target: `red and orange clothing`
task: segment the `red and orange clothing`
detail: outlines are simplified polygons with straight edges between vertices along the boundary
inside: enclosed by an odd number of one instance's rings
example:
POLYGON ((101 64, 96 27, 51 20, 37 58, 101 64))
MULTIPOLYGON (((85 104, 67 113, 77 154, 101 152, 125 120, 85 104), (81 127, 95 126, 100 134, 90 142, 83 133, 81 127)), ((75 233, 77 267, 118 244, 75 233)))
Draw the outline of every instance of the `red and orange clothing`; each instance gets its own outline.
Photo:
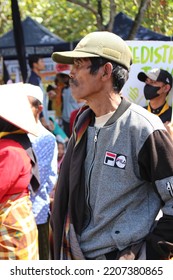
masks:
POLYGON ((36 225, 32 210, 32 205, 30 200, 28 187, 31 179, 31 161, 25 149, 17 142, 11 139, 4 139, 0 139, 0 260, 38 260, 38 234, 36 225))
POLYGON ((28 186, 30 182, 31 176, 31 166, 30 159, 27 154, 26 152, 20 144, 13 140, 9 139, 1 139, 0 142, 0 203, 4 202, 4 201, 8 200, 8 198, 15 194, 19 194, 19 197, 24 197, 22 196, 28 195, 28 186))

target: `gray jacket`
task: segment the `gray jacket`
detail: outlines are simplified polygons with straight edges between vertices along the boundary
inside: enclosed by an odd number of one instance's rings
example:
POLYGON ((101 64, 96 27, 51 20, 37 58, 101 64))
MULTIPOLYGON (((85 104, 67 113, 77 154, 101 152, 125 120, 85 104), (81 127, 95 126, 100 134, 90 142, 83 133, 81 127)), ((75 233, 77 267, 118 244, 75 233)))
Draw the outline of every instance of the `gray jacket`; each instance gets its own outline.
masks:
POLYGON ((130 107, 121 114, 121 110, 115 113, 105 126, 97 131, 95 127, 88 127, 87 136, 87 153, 85 161, 85 173, 86 201, 87 203, 85 221, 81 236, 79 238, 80 246, 86 258, 93 258, 111 251, 116 248, 122 250, 145 239, 152 229, 157 215, 161 207, 164 214, 169 215, 173 215, 173 163, 172 159, 173 153, 173 148, 172 143, 160 119, 143 108, 132 103, 130 107))

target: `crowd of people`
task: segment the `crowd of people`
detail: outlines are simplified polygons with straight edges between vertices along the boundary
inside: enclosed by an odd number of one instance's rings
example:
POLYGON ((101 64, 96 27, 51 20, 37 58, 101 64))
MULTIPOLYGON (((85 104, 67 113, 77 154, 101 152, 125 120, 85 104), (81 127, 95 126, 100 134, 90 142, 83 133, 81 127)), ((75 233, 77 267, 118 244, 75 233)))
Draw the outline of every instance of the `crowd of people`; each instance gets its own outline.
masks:
POLYGON ((43 109, 40 115, 40 120, 43 125, 54 133, 58 140, 65 142, 67 142, 71 135, 70 126, 73 124, 70 121, 71 113, 76 110, 80 108, 80 106, 71 95, 71 90, 69 85, 69 81, 70 65, 66 64, 56 64, 56 74, 53 85, 49 84, 45 91, 41 78, 41 72, 45 69, 45 65, 44 61, 42 57, 38 55, 30 55, 28 61, 31 71, 30 75, 28 78, 27 82, 38 86, 42 89, 43 93, 43 109), (54 110, 54 117, 49 116, 49 111, 54 110))
POLYGON ((172 76, 167 70, 155 68, 146 73, 140 72, 137 77, 144 85, 144 95, 149 105, 143 108, 123 97, 123 87, 127 81, 133 60, 131 52, 125 41, 115 34, 105 31, 91 32, 84 37, 72 51, 52 53, 52 60, 57 63, 57 73, 53 84, 44 89, 41 79, 40 71, 44 69, 44 60, 38 56, 29 57, 31 74, 26 83, 13 84, 0 86, 0 211, 0 259, 23 259, 88 260, 170 260, 173 256, 173 137, 172 108, 167 102, 167 97, 172 87, 172 76), (48 116, 48 110, 55 110, 55 118, 48 116), (9 106, 9 96, 14 102, 9 106))

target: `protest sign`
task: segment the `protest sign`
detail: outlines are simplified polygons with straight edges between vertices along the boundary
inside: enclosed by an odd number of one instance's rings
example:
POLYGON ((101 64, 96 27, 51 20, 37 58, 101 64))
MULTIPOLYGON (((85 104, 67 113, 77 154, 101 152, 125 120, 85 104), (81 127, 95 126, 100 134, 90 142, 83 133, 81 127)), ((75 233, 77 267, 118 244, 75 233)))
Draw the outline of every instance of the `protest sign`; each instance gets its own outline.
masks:
MULTIPOLYGON (((138 80, 137 76, 139 72, 144 72, 146 73, 153 68, 160 68, 166 70, 173 76, 173 41, 126 41, 132 52, 133 59, 133 63, 129 74, 129 78, 122 90, 122 94, 130 101, 140 105, 144 107, 147 103, 143 94, 143 90, 145 83, 138 80)), ((173 88, 168 96, 168 101, 169 105, 173 106, 173 88)))

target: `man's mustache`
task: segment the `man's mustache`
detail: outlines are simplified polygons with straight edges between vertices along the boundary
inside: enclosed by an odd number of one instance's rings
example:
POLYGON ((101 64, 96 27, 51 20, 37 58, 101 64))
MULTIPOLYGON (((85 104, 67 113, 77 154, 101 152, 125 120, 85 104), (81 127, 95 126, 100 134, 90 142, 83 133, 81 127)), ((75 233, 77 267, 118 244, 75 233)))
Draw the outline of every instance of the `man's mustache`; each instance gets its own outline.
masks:
POLYGON ((69 82, 71 86, 72 85, 78 86, 79 85, 78 81, 72 78, 71 77, 69 82))

